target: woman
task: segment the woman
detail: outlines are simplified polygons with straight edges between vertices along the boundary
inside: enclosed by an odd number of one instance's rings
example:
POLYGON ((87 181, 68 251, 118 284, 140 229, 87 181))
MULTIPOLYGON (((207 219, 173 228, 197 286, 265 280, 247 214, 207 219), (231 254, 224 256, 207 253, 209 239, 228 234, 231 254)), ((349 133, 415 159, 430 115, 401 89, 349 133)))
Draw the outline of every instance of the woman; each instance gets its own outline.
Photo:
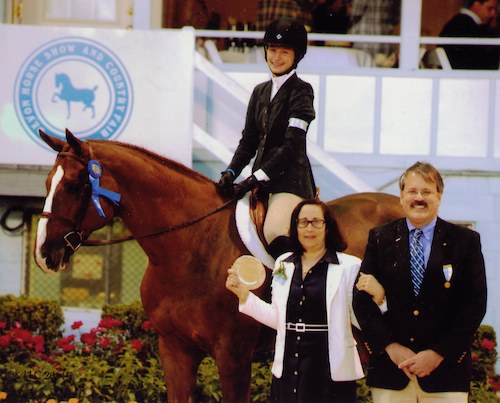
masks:
POLYGON ((351 325, 358 326, 351 304, 353 287, 362 261, 356 257, 342 253, 346 246, 334 221, 331 221, 327 206, 317 199, 309 199, 300 202, 292 213, 290 225, 290 241, 292 252, 278 257, 273 273, 271 303, 267 303, 248 290, 239 280, 234 269, 229 269, 226 287, 239 297, 239 310, 277 331, 274 360, 272 368, 273 378, 271 389, 271 400, 282 402, 327 402, 356 402, 356 380, 364 376, 351 325))
POLYGON ((222 174, 218 184, 221 194, 228 197, 242 197, 250 190, 258 186, 265 189, 270 195, 268 209, 263 230, 270 254, 275 258, 288 250, 288 236, 291 212, 301 200, 315 197, 316 191, 311 166, 306 153, 306 135, 310 122, 316 117, 313 105, 314 94, 310 84, 300 79, 296 73, 297 66, 307 51, 307 33, 303 25, 296 20, 285 18, 281 18, 268 25, 263 42, 266 62, 272 75, 271 80, 257 85, 252 93, 247 110, 245 126, 239 144, 229 165, 222 174), (255 156, 251 176, 234 187, 234 181, 255 156))

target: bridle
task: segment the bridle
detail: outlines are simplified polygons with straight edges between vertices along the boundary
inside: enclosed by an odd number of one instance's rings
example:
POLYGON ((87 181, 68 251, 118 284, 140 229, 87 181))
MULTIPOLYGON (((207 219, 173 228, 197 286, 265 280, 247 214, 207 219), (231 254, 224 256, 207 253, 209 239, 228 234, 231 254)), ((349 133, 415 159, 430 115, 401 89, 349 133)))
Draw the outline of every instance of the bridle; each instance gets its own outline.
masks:
MULTIPOLYGON (((72 229, 63 237, 66 243, 65 247, 70 249, 74 253, 82 246, 100 246, 116 244, 131 240, 136 240, 158 236, 185 228, 195 224, 221 211, 237 200, 237 198, 232 198, 218 207, 199 216, 185 222, 167 227, 163 229, 147 234, 136 236, 130 235, 122 238, 103 240, 91 240, 87 239, 86 230, 82 228, 82 223, 88 209, 92 196, 93 191, 89 177, 84 185, 84 198, 75 220, 45 211, 41 213, 41 217, 58 221, 72 229)), ((86 168, 90 161, 96 161, 92 150, 89 144, 90 159, 87 160, 76 154, 71 152, 59 152, 58 156, 73 158, 79 162, 86 168)), ((117 204, 111 203, 116 213, 117 204)))

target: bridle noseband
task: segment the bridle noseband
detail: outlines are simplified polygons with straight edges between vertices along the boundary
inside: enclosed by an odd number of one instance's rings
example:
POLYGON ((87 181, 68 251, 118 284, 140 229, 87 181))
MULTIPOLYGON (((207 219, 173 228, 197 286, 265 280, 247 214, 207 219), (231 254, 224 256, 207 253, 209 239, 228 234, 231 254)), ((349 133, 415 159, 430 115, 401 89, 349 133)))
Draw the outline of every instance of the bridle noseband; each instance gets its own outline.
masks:
MULTIPOLYGON (((71 249, 74 254, 85 242, 84 237, 85 231, 81 228, 83 220, 87 211, 92 194, 90 179, 88 179, 84 184, 83 200, 75 220, 55 214, 51 212, 44 211, 41 213, 41 217, 58 221, 73 230, 64 235, 63 237, 66 243, 65 247, 71 249)), ((84 166, 88 166, 89 162, 93 160, 93 151, 89 144, 90 159, 86 160, 82 157, 74 153, 60 151, 57 156, 69 157, 79 162, 84 166)))

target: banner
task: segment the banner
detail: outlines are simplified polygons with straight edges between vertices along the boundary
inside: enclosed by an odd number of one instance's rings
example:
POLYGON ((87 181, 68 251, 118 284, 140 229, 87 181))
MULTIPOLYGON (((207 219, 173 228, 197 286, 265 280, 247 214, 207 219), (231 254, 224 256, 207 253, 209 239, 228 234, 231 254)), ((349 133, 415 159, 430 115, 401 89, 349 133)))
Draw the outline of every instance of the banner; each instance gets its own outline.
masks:
POLYGON ((2 57, 0 80, 0 164, 53 165, 55 154, 38 136, 39 129, 64 140, 66 127, 81 140, 92 139, 114 140, 138 145, 190 166, 192 158, 192 122, 194 51, 195 38, 193 29, 145 31, 0 25, 0 53, 2 57))

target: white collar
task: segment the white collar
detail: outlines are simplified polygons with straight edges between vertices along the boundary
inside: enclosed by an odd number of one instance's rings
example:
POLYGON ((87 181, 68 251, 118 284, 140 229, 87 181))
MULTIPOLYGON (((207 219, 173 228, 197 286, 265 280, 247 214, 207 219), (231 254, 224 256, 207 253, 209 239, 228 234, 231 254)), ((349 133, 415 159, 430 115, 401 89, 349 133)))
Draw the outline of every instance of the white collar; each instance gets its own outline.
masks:
POLYGON ((478 15, 473 12, 469 9, 465 8, 461 8, 460 11, 461 14, 463 14, 467 15, 473 19, 476 23, 476 24, 481 25, 482 23, 482 21, 478 15))
POLYGON ((274 97, 284 83, 294 74, 295 74, 295 69, 292 69, 289 73, 276 77, 272 77, 272 85, 271 100, 274 97))

